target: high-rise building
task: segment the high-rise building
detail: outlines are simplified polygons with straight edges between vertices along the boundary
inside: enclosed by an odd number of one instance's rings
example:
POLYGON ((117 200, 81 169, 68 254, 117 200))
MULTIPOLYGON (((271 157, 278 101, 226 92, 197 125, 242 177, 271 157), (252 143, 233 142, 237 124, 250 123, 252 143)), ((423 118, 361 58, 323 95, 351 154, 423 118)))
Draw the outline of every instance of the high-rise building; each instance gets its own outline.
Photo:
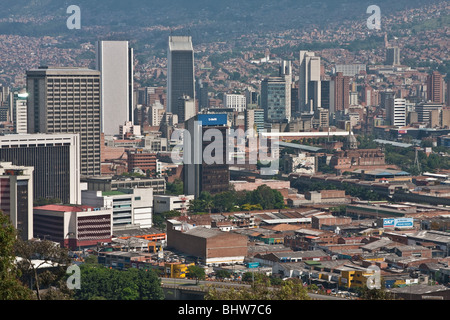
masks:
POLYGON ((446 84, 446 105, 450 107, 450 78, 448 78, 446 84))
POLYGON ((289 61, 283 61, 280 67, 280 72, 278 77, 269 77, 264 79, 261 83, 261 106, 265 113, 265 120, 268 122, 276 122, 291 121, 291 112, 292 108, 291 103, 292 76, 291 69, 291 65, 289 61))
POLYGON ((264 118, 264 110, 259 108, 248 108, 245 112, 245 131, 248 131, 252 129, 254 134, 258 134, 264 130, 265 119, 264 118))
POLYGON ((204 191, 214 194, 229 190, 230 175, 227 155, 227 137, 228 123, 226 114, 198 114, 185 122, 185 127, 190 134, 184 137, 183 144, 184 174, 183 178, 184 184, 184 193, 187 195, 193 195, 197 198, 204 191), (213 141, 204 138, 205 133, 211 129, 210 133, 220 133, 220 139, 214 135, 213 141), (212 149, 211 156, 215 159, 206 159, 210 154, 205 155, 205 148, 212 149), (213 148, 209 145, 213 143, 213 148))
POLYGON ((177 108, 175 113, 178 115, 178 119, 179 123, 183 123, 194 116, 197 112, 196 111, 196 103, 194 99, 189 96, 185 95, 183 95, 178 98, 177 103, 177 108))
POLYGON ((0 210, 9 217, 12 224, 17 230, 20 237, 24 240, 30 240, 33 236, 33 167, 21 166, 16 166, 9 162, 0 162, 0 210))
POLYGON ((330 84, 330 113, 339 112, 344 112, 349 109, 350 103, 350 77, 344 76, 342 72, 338 72, 338 73, 332 76, 330 84))
POLYGON ((443 77, 441 73, 437 71, 433 71, 432 73, 427 76, 427 100, 433 103, 437 103, 441 104, 444 103, 444 81, 443 77))
POLYGON ((314 52, 300 50, 300 60, 299 91, 299 112, 313 113, 317 109, 321 107, 321 58, 316 56, 314 52))
POLYGON ((195 92, 194 55, 192 40, 191 36, 170 36, 168 46, 167 84, 167 106, 166 110, 176 114, 178 102, 179 98, 185 95, 190 97, 195 100, 196 99, 195 92))
POLYGON ((406 106, 406 99, 394 98, 392 98, 394 103, 390 102, 387 107, 386 112, 386 120, 388 124, 393 126, 400 127, 406 126, 406 118, 407 113, 406 106))
POLYGON ((101 71, 101 104, 102 108, 101 117, 101 128, 103 133, 107 135, 114 135, 118 134, 119 126, 126 121, 133 121, 134 108, 133 79, 134 66, 133 61, 133 49, 129 47, 129 41, 96 41, 96 70, 101 71))
POLYGON ((14 104, 13 109, 12 120, 14 127, 14 132, 24 134, 22 133, 27 133, 27 102, 28 94, 24 89, 20 92, 14 92, 14 104))
POLYGON ((244 111, 246 107, 246 99, 245 95, 241 94, 224 94, 223 101, 224 107, 234 109, 234 111, 240 112, 244 112, 244 111))
POLYGON ((440 117, 440 114, 442 110, 443 106, 442 104, 434 103, 429 102, 431 103, 421 103, 415 106, 415 112, 417 112, 418 116, 418 121, 426 124, 430 127, 437 122, 439 122, 438 118, 440 117), (435 112, 434 116, 433 112, 435 112))
POLYGON ((101 102, 100 97, 100 71, 83 68, 60 68, 40 67, 40 68, 27 71, 28 112, 28 133, 76 133, 80 135, 81 176, 100 175, 101 124, 100 119, 101 102))
POLYGON ((13 134, 9 135, 0 136, 0 161, 7 161, 18 166, 26 166, 33 167, 33 199, 58 199, 64 203, 69 204, 81 204, 80 171, 80 139, 78 134, 13 134))
POLYGON ((386 48, 386 62, 385 60, 386 65, 391 65, 393 66, 400 65, 400 48, 396 46, 392 47, 390 47, 386 48))
POLYGON ((205 82, 200 79, 196 84, 196 91, 195 93, 197 97, 198 103, 198 107, 200 113, 203 109, 204 109, 208 108, 209 90, 209 83, 205 82))

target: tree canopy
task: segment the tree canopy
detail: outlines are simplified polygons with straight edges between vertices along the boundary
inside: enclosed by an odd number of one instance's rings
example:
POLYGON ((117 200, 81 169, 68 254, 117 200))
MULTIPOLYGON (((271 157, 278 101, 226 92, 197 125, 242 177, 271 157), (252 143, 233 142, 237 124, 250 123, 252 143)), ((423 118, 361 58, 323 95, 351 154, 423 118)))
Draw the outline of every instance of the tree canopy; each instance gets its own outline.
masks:
POLYGON ((207 192, 202 192, 198 198, 190 202, 189 209, 190 213, 210 213, 242 211, 269 209, 281 209, 285 207, 283 195, 277 190, 273 189, 266 185, 262 185, 252 191, 238 191, 232 190, 212 195, 207 192))
POLYGON ((154 270, 144 270, 132 268, 125 270, 109 269, 102 266, 88 264, 81 266, 81 288, 75 292, 75 299, 80 300, 162 300, 164 296, 162 289, 160 285, 160 280, 154 270))

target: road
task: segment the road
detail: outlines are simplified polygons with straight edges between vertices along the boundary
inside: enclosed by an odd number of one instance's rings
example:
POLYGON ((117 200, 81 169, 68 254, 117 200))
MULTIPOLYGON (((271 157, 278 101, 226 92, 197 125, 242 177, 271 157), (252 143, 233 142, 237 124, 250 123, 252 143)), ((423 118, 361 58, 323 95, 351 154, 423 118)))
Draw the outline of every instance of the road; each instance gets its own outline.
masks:
MULTIPOLYGON (((218 281, 198 281, 198 285, 196 280, 188 279, 166 278, 160 278, 161 282, 164 287, 179 286, 188 286, 199 287, 199 288, 203 287, 216 285, 222 287, 245 287, 249 288, 252 287, 248 284, 245 284, 236 282, 218 281)), ((347 298, 343 297, 313 293, 308 293, 311 299, 318 300, 348 300, 347 298)))

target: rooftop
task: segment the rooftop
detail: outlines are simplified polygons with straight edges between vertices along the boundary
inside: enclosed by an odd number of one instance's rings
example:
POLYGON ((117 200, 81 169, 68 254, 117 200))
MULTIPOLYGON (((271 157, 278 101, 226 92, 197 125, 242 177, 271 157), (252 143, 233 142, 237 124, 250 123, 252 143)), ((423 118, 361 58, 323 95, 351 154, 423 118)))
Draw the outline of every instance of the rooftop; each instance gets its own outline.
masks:
POLYGON ((51 204, 47 205, 35 207, 34 208, 34 209, 51 211, 66 212, 81 212, 95 209, 95 208, 91 206, 81 205, 66 205, 54 204, 51 204))

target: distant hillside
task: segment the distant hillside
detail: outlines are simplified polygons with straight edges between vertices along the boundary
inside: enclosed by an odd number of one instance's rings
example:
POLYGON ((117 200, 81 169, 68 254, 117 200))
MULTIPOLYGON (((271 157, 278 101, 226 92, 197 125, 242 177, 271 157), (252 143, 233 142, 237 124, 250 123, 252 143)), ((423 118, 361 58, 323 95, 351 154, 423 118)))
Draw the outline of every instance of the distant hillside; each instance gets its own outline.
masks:
MULTIPOLYGON (((86 27, 100 26, 128 32, 137 27, 151 27, 157 25, 172 27, 182 26, 191 32, 206 32, 210 35, 219 34, 228 34, 246 32, 265 32, 269 30, 275 31, 284 29, 303 28, 311 24, 319 26, 351 19, 367 19, 366 9, 374 1, 360 0, 276 0, 228 0, 224 1, 214 0, 102 0, 2 0, 0 18, 25 18, 34 19, 33 23, 27 23, 14 24, 8 21, 1 24, 0 33, 11 33, 27 35, 45 35, 66 34, 65 22, 68 16, 66 10, 69 5, 74 4, 80 6, 82 13, 82 25, 86 27)), ((419 7, 424 4, 422 0, 378 0, 376 4, 381 8, 382 14, 386 12, 391 14, 398 10, 419 7)), ((427 0, 426 4, 430 4, 438 0, 427 0)))

